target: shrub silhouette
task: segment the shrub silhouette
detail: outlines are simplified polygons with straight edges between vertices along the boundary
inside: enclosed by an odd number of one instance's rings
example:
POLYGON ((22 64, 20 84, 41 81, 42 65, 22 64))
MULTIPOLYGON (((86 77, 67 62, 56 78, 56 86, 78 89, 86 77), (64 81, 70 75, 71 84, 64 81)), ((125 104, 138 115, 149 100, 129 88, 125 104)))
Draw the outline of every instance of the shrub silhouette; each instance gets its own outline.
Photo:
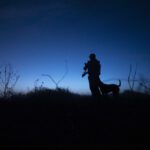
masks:
POLYGON ((9 64, 7 64, 3 66, 0 68, 0 96, 2 96, 6 97, 12 95, 13 91, 14 91, 14 87, 15 87, 18 81, 20 76, 16 74, 13 70, 11 65, 9 64))

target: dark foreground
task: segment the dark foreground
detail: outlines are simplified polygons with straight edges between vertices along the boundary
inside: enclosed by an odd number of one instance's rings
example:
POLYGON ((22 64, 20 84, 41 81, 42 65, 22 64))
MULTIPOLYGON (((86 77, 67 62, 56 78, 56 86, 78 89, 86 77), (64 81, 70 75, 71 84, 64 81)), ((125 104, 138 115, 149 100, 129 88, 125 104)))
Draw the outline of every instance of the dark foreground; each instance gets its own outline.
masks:
POLYGON ((149 149, 149 131, 150 125, 149 121, 150 115, 150 101, 149 96, 137 95, 122 95, 117 98, 105 98, 97 99, 87 96, 81 96, 65 92, 66 91, 50 91, 46 90, 41 92, 26 94, 28 95, 18 95, 14 96, 10 99, 0 99, 0 129, 1 143, 0 145, 1 149, 17 149, 21 150, 28 149, 50 149, 55 150, 64 149, 88 149, 93 150, 116 149, 144 149, 142 150, 149 149))

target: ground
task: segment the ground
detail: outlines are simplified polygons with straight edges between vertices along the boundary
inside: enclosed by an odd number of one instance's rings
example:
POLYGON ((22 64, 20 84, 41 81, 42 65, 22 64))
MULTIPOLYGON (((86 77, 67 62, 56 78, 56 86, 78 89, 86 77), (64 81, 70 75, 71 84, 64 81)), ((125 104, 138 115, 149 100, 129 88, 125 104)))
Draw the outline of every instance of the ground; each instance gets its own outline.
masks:
POLYGON ((25 95, 15 95, 10 98, 1 98, 0 103, 0 126, 1 146, 6 147, 4 149, 42 149, 87 149, 95 150, 100 149, 138 149, 147 149, 149 142, 149 126, 150 128, 149 118, 150 112, 149 105, 150 107, 149 96, 141 95, 121 95, 117 98, 108 97, 104 97, 97 99, 90 96, 83 96, 71 93, 67 91, 58 91, 46 90, 44 91, 32 92, 25 95))

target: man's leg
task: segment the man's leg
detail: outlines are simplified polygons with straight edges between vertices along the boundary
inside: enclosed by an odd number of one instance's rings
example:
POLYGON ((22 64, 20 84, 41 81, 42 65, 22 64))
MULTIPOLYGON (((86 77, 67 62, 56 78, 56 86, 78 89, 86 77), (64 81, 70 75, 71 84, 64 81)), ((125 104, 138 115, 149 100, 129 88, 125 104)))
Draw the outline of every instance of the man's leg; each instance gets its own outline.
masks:
POLYGON ((96 97, 100 97, 101 95, 100 89, 99 88, 99 84, 95 81, 97 80, 89 80, 89 84, 92 95, 92 96, 96 97))

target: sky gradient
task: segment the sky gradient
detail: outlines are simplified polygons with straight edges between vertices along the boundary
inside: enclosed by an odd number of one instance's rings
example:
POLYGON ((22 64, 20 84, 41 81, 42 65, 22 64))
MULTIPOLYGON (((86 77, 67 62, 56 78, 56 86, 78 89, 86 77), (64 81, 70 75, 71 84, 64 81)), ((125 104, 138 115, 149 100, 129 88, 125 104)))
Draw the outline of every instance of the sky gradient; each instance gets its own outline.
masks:
MULTIPOLYGON (((11 63, 15 71, 17 71, 20 76, 17 86, 18 90, 25 90, 33 88, 37 79, 39 79, 39 85, 43 82, 45 87, 55 88, 55 84, 47 77, 41 75, 44 74, 50 74, 57 82, 67 70, 67 73, 65 77, 59 85, 61 87, 67 88, 74 92, 85 93, 89 92, 88 82, 87 77, 81 78, 84 63, 88 60, 88 56, 92 52, 96 53, 97 57, 100 61, 102 66, 102 70, 101 79, 107 83, 118 83, 118 81, 109 79, 127 79, 130 65, 131 63, 134 69, 137 63, 137 78, 142 75, 149 80, 150 75, 150 71, 149 67, 150 63, 150 5, 148 0, 137 1, 129 0, 116 0, 112 1, 108 0, 77 0, 73 1, 69 0, 62 0, 24 1, 15 0, 14 2, 8 0, 0 2, 0 65, 11 63)), ((128 88, 127 81, 122 80, 122 89, 128 88)))

